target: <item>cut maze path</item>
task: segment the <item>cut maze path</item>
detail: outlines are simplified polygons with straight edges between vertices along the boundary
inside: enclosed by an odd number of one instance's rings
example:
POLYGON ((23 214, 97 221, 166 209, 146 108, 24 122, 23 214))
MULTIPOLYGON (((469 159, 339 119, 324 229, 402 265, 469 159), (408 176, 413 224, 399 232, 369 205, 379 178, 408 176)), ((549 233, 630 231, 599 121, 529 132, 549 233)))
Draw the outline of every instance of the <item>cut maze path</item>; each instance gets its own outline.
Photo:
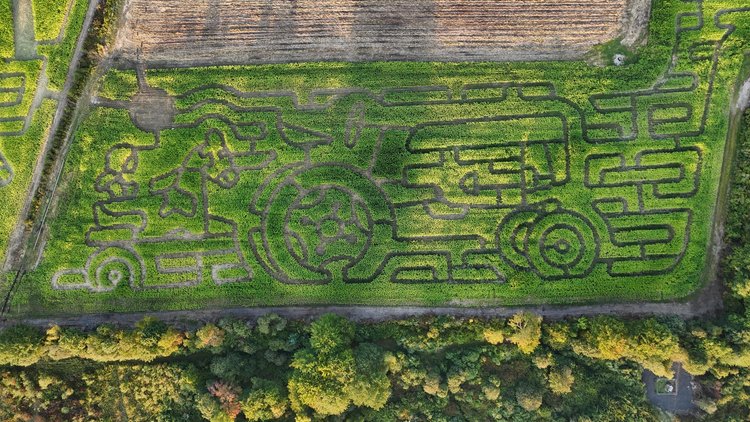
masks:
MULTIPOLYGON (((725 129, 708 125, 726 112, 731 64, 739 60, 721 50, 749 8, 705 11, 699 5, 676 19, 697 18, 698 26, 680 25, 660 41, 677 56, 652 86, 632 84, 577 98, 574 84, 561 80, 525 80, 520 66, 517 81, 490 80, 480 66, 432 86, 397 69, 336 87, 318 79, 299 86, 292 73, 279 79, 270 66, 248 75, 190 70, 138 71, 131 93, 109 98, 106 94, 92 99, 93 109, 80 126, 68 165, 88 172, 71 175, 70 185, 93 187, 64 208, 94 211, 51 222, 47 250, 68 250, 66 256, 46 255, 29 279, 35 316, 71 313, 70 303, 80 303, 82 316, 53 318, 64 324, 128 323, 150 314, 171 320, 228 316, 251 318, 271 311, 296 318, 334 311, 356 319, 377 319, 429 314, 502 317, 527 309, 551 318, 597 314, 699 316, 721 309, 721 286, 714 276, 722 229, 712 217, 723 144, 707 148, 702 139, 726 135, 725 129), (684 296, 700 285, 700 278, 711 278, 709 285, 688 302, 641 303, 684 296), (157 309, 191 309, 199 301, 207 310, 99 314, 102 309, 121 312, 157 309), (385 164, 385 147, 401 149, 403 162, 385 164), (492 306, 532 303, 587 303, 591 305, 492 306), (712 244, 712 258, 704 269, 707 244, 712 244), (252 192, 239 199, 230 192, 252 192)), ((30 318, 30 322, 44 325, 54 319, 30 318)))

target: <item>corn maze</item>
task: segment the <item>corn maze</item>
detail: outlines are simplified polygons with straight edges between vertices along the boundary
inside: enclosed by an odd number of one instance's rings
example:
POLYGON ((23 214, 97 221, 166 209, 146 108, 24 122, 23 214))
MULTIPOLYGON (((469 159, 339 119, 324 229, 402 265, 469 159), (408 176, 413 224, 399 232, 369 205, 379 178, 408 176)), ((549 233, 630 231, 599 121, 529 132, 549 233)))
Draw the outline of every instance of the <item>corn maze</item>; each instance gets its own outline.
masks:
POLYGON ((33 190, 34 170, 38 170, 39 156, 43 153, 59 97, 64 94, 62 88, 72 54, 72 45, 76 42, 87 6, 84 0, 73 0, 60 2, 58 13, 51 17, 44 13, 46 6, 37 1, 33 3, 38 8, 37 19, 50 25, 44 33, 34 26, 31 0, 22 0, 12 9, 10 1, 5 1, 0 7, 0 20, 2 27, 0 34, 0 201, 0 290, 4 290, 4 275, 15 269, 11 250, 22 234, 25 214, 28 210, 27 201, 33 190))
MULTIPOLYGON (((9 65, 7 71, 0 74, 0 109, 2 113, 0 120, 0 137, 7 138, 21 136, 29 129, 33 112, 31 105, 32 99, 36 88, 35 84, 38 76, 38 64, 32 62, 30 66, 19 65, 15 63, 9 65)), ((12 182, 14 174, 13 168, 8 160, 0 152, 0 162, 4 171, 0 175, 0 186, 6 186, 12 182)))
POLYGON ((87 309, 137 309, 195 307, 207 302, 226 304, 354 303, 566 303, 590 300, 659 300, 688 295, 701 285, 726 136, 726 107, 750 26, 750 7, 710 8, 699 2, 679 2, 663 37, 671 46, 658 57, 663 66, 653 81, 614 84, 614 88, 572 93, 577 83, 564 75, 548 78, 504 77, 503 72, 460 71, 448 78, 409 75, 365 64, 371 75, 349 84, 336 66, 323 65, 320 75, 299 67, 116 71, 136 82, 109 93, 104 81, 89 116, 78 129, 76 145, 66 163, 69 173, 59 211, 51 225, 50 237, 31 288, 18 294, 33 307, 52 304, 87 309))

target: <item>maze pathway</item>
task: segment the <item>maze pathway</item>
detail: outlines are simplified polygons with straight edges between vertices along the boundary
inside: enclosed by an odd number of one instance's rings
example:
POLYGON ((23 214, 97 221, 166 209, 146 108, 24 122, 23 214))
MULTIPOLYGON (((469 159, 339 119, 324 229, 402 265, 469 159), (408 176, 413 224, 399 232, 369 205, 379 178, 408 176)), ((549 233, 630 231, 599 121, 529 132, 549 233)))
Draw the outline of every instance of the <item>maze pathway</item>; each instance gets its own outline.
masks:
POLYGON ((0 66, 0 199, 4 205, 0 207, 0 291, 4 296, 7 291, 4 276, 18 269, 18 262, 24 230, 24 219, 29 209, 30 198, 39 180, 42 160, 52 128, 55 111, 59 106, 59 98, 68 94, 62 85, 68 72, 68 66, 88 2, 84 0, 70 0, 60 16, 59 26, 53 39, 40 39, 35 31, 31 0, 13 0, 13 7, 0 10, 0 19, 9 26, 12 39, 0 40, 0 66))
POLYGON ((61 211, 61 223, 53 224, 45 258, 33 278, 50 286, 42 293, 56 301, 96 295, 105 301, 126 297, 152 307, 171 300, 182 308, 194 296, 218 298, 235 295, 232 303, 405 303, 439 293, 437 301, 534 302, 644 298, 657 300, 694 291, 705 263, 724 142, 729 81, 734 81, 742 49, 737 47, 749 29, 750 6, 730 9, 705 8, 702 2, 684 2, 675 16, 671 58, 656 81, 641 88, 606 87, 577 98, 561 92, 564 81, 497 77, 495 81, 472 82, 455 77, 444 83, 370 86, 343 83, 301 90, 284 87, 299 73, 271 77, 272 69, 247 79, 213 76, 210 70, 137 72, 138 82, 130 94, 97 98, 93 112, 79 130, 80 151, 67 162, 77 170, 70 183, 91 192, 75 196, 61 211), (49 254, 61 250, 72 252, 63 256, 49 254))

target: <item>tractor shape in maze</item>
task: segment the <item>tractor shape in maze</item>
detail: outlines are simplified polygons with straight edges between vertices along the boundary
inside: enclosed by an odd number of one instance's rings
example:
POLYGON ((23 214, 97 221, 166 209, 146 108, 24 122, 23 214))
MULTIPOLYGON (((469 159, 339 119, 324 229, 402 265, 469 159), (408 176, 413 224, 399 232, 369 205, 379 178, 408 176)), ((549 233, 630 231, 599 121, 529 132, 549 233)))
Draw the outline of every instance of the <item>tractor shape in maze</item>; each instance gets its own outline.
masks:
POLYGON ((529 273, 548 281, 583 278, 595 271, 613 277, 667 274, 681 263, 687 248, 695 215, 688 202, 700 187, 704 150, 694 141, 705 130, 722 44, 735 31, 728 18, 747 9, 723 11, 705 21, 699 2, 695 12, 678 15, 675 47, 667 73, 649 89, 592 95, 586 108, 558 95, 552 82, 505 82, 465 85, 456 90, 446 86, 314 89, 306 97, 291 91, 244 91, 214 83, 154 102, 169 105, 174 121, 149 128, 138 112, 130 111, 135 126, 154 132, 154 144, 113 143, 95 187, 102 199, 93 204, 93 226, 86 232, 86 244, 95 249, 82 268, 58 270, 52 281, 54 288, 108 291, 125 282, 135 289, 192 286, 208 278, 218 284, 269 277, 284 283, 366 283, 383 276, 395 283, 502 283, 514 272, 529 273), (622 147, 637 142, 640 149, 622 147))

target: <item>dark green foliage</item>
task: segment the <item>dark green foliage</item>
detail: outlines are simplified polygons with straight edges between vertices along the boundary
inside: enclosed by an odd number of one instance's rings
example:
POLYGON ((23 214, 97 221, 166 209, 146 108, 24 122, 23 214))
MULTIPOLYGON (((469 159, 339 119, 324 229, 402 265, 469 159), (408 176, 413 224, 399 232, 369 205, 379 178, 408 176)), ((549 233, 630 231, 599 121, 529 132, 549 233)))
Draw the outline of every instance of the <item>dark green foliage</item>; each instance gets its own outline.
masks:
POLYGON ((191 371, 178 365, 161 365, 112 365, 83 376, 86 386, 85 408, 90 416, 98 420, 165 421, 197 415, 194 409, 194 403, 197 383, 191 371))
POLYGON ((252 378, 252 386, 241 403, 243 415, 250 421, 256 421, 277 419, 282 417, 287 411, 289 404, 285 387, 280 383, 258 378, 252 378))
POLYGON ((4 365, 23 366, 28 366, 36 363, 43 353, 43 335, 36 329, 25 326, 17 326, 0 330, 0 364, 4 365))
POLYGON ((584 418, 609 421, 656 420, 655 412, 646 402, 641 381, 642 367, 667 368, 673 360, 681 360, 686 368, 706 367, 709 371, 698 398, 703 408, 722 416, 739 414, 746 409, 748 393, 743 384, 748 369, 742 350, 723 335, 730 330, 699 324, 666 323, 655 319, 623 320, 605 317, 538 324, 536 315, 520 314, 508 321, 441 317, 357 324, 335 315, 325 315, 308 325, 269 314, 254 325, 229 318, 185 332, 148 319, 127 330, 103 326, 91 332, 53 327, 45 332, 29 327, 9 328, 0 333, 0 346, 5 365, 33 365, 28 371, 10 367, 0 376, 1 383, 23 386, 21 394, 0 398, 19 414, 32 411, 55 416, 68 412, 106 419, 125 413, 132 420, 172 420, 177 414, 214 421, 287 419, 313 420, 324 416, 366 421, 419 420, 566 420, 584 418), (508 330, 509 335, 504 342, 483 333, 508 330), (527 336, 525 323, 542 329, 527 336), (670 329, 684 333, 678 340, 670 329), (159 358, 159 364, 144 363, 159 358))

